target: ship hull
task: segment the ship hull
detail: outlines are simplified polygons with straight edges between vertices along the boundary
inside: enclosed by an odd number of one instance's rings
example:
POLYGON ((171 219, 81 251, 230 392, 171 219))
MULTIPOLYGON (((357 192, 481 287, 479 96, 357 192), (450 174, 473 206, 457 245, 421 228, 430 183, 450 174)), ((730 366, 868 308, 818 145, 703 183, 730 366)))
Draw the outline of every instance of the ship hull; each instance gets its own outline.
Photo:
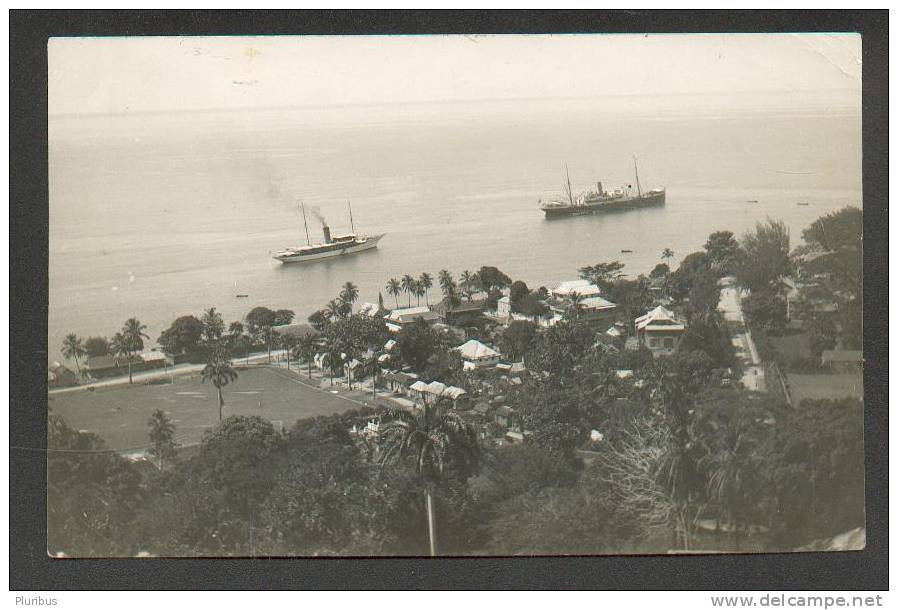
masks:
POLYGON ((542 208, 547 219, 565 218, 573 216, 590 215, 616 212, 649 207, 664 206, 666 202, 666 192, 660 192, 629 198, 576 205, 542 208))
POLYGON ((289 254, 277 254, 273 258, 283 263, 287 264, 311 262, 354 254, 376 248, 378 243, 384 234, 369 236, 364 243, 349 245, 343 248, 329 250, 325 252, 304 254, 293 253, 289 254))

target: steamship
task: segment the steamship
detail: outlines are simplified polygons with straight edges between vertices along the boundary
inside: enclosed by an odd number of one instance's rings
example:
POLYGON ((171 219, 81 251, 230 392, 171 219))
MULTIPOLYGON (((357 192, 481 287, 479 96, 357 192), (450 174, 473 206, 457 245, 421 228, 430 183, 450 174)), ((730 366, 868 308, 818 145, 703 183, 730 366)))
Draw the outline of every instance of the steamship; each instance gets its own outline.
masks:
POLYGON ((310 242, 307 221, 305 217, 305 211, 303 205, 303 214, 307 238, 307 246, 292 247, 273 253, 273 258, 283 263, 307 262, 357 253, 376 248, 379 241, 385 234, 362 236, 356 234, 352 222, 351 206, 350 209, 350 221, 352 228, 352 232, 344 235, 332 235, 329 227, 323 223, 324 243, 313 244, 310 242))
POLYGON ((572 192, 569 175, 566 168, 567 181, 566 186, 566 199, 557 199, 541 204, 541 208, 547 219, 602 213, 654 206, 663 206, 666 202, 666 193, 664 188, 654 189, 643 192, 640 185, 636 160, 634 156, 634 167, 636 175, 636 193, 633 193, 631 184, 624 188, 618 188, 608 191, 603 189, 602 182, 598 182, 596 190, 590 190, 575 197, 572 192))

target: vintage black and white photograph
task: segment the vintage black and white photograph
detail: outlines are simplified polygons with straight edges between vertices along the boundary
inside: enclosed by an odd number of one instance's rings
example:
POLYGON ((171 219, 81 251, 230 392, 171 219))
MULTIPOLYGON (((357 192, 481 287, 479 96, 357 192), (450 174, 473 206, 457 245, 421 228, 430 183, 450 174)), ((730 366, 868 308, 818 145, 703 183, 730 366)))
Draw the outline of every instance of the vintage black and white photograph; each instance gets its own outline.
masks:
POLYGON ((862 550, 865 544, 861 35, 852 33, 534 35, 59 37, 48 40, 49 301, 47 336, 47 552, 54 558, 171 557, 332 557, 700 554, 862 550))

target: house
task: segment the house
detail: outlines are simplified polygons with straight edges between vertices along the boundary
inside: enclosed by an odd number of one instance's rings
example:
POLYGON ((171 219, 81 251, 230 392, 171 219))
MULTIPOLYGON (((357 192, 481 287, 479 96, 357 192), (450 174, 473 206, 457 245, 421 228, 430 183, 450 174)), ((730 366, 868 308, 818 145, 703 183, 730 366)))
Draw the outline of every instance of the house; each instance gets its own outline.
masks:
POLYGON ((568 299, 572 297, 576 294, 586 298, 600 296, 602 291, 598 286, 586 280, 576 280, 572 281, 563 282, 558 286, 551 290, 551 294, 558 299, 568 299))
POLYGON ((382 312, 383 310, 380 305, 373 303, 366 302, 361 304, 357 313, 359 314, 373 319, 378 317, 382 312))
POLYGON ((48 388, 68 387, 77 385, 77 374, 58 362, 54 361, 48 368, 48 388))
POLYGON ((407 395, 410 390, 410 386, 417 381, 417 375, 412 373, 399 372, 395 371, 389 371, 383 375, 382 379, 385 385, 395 394, 407 395))
POLYGON ((495 366, 499 361, 500 357, 500 353, 486 345, 475 339, 471 339, 455 349, 460 355, 463 361, 463 368, 466 370, 471 370, 495 366))
POLYGON ((516 426, 519 420, 513 408, 506 405, 504 405, 497 408, 494 415, 494 421, 499 425, 506 428, 511 428, 516 426))
POLYGON ((511 318, 512 313, 510 297, 504 296, 497 301, 497 316, 500 318, 511 318))
POLYGON ((821 357, 821 362, 822 366, 827 367, 836 372, 847 373, 857 372, 862 370, 864 358, 862 350, 823 350, 821 357))
POLYGON ((442 301, 433 306, 433 310, 445 324, 460 326, 464 326, 475 324, 477 320, 482 314, 482 309, 480 305, 476 303, 462 301, 453 303, 449 298, 444 298, 442 301))
POLYGON ((412 323, 418 319, 422 319, 429 324, 431 324, 439 320, 439 315, 425 306, 420 306, 393 310, 384 318, 387 327, 391 332, 396 333, 400 332, 402 328, 412 323))
POLYGON ((155 350, 151 350, 141 353, 139 357, 142 363, 141 370, 146 370, 166 367, 174 364, 174 359, 170 356, 161 351, 155 350))
POLYGON ((636 338, 639 345, 647 347, 652 352, 653 356, 665 356, 675 354, 686 331, 686 322, 676 317, 674 313, 662 306, 658 306, 635 320, 636 332, 636 338))
MULTIPOLYGON (((617 305, 600 296, 582 296, 576 303, 578 319, 585 321, 611 323, 617 314, 617 305)), ((561 317, 573 309, 574 301, 569 297, 556 297, 551 299, 547 303, 555 317, 561 317)))

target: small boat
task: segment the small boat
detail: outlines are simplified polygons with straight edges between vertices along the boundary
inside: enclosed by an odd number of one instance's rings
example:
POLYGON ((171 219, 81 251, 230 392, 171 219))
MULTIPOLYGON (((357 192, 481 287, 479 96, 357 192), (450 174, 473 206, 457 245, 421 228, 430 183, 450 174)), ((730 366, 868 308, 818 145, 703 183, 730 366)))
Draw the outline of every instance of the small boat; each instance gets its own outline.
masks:
POLYGON ((621 249, 621 253, 632 253, 633 251, 629 249, 621 249))
POLYGON ((809 203, 807 202, 797 202, 797 205, 800 206, 809 206, 809 203))
POLYGON ((247 294, 237 294, 236 297, 239 298, 247 298, 250 296, 247 294))
POLYGON ((748 200, 745 202, 750 203, 759 203, 759 201, 757 200, 748 200))

